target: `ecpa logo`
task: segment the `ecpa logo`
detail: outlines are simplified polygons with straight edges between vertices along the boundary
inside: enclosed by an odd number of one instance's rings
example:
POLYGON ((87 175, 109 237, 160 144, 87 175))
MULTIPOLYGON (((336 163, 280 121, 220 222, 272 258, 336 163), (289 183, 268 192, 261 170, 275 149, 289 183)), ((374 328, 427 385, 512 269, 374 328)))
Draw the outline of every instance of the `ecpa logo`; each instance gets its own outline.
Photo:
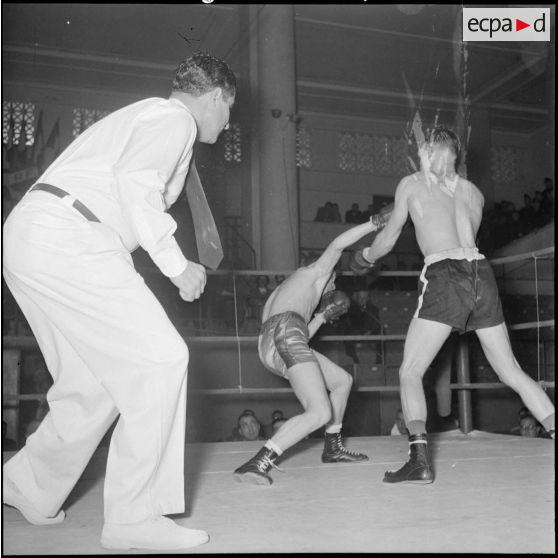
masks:
POLYGON ((463 8, 463 41, 550 41, 550 8, 463 8))

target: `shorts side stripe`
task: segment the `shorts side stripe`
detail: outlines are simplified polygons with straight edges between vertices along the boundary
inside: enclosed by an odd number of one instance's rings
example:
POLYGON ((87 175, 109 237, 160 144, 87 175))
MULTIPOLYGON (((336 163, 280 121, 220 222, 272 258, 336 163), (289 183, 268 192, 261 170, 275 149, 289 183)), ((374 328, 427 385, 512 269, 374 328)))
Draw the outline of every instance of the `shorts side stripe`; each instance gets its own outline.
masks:
POLYGON ((420 279, 423 283, 423 288, 421 294, 419 295, 417 308, 413 316, 415 318, 419 318, 418 314, 422 306, 425 292, 428 282, 428 281, 425 276, 428 265, 425 265, 422 270, 420 277, 420 279))

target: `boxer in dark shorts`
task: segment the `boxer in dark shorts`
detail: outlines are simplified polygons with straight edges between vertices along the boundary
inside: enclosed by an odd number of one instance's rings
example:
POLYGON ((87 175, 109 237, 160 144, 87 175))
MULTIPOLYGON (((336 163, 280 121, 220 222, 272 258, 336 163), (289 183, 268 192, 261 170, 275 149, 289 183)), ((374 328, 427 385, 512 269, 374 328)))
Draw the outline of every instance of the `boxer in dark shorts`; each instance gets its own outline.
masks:
POLYGON ((522 370, 514 355, 504 319, 494 276, 489 264, 476 248, 476 240, 483 215, 484 195, 473 183, 459 175, 456 169, 461 142, 454 132, 444 127, 437 127, 430 131, 428 139, 422 137, 420 126, 413 124, 413 133, 417 143, 421 170, 403 178, 396 187, 393 211, 387 224, 369 247, 355 251, 350 268, 359 275, 367 274, 394 246, 408 218, 412 219, 418 245, 425 258, 425 264, 420 277, 417 309, 408 327, 399 374, 401 403, 409 435, 409 461, 397 471, 386 471, 383 481, 390 482, 432 483, 435 477, 427 446, 426 423, 427 410, 423 384, 424 374, 452 331, 466 332, 474 330, 489 363, 500 380, 516 392, 533 415, 554 438, 555 413, 553 403, 538 383, 522 370))
POLYGON ((444 323, 461 333, 496 326, 505 321, 493 271, 487 260, 476 249, 458 249, 427 256, 419 280, 419 295, 417 307, 414 317, 444 323))

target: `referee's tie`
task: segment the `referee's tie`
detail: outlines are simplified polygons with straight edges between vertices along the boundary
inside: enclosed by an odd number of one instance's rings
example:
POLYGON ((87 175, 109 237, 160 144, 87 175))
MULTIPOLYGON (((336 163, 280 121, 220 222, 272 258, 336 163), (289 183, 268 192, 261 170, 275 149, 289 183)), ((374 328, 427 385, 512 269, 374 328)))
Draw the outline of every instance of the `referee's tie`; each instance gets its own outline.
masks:
POLYGON ((223 251, 217 228, 207 201, 197 170, 194 159, 192 159, 185 185, 186 193, 192 216, 196 239, 199 261, 205 266, 213 270, 217 269, 223 258, 223 251))

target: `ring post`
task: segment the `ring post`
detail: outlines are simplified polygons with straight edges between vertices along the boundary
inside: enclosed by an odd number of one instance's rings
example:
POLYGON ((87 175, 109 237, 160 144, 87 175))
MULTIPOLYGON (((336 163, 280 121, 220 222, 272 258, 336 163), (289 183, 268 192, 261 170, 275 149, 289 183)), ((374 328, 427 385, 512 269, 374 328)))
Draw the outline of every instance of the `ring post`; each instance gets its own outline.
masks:
MULTIPOLYGON (((470 383, 469 353, 468 340, 467 335, 461 335, 459 339, 457 359, 457 385, 470 383)), ((472 417, 471 394, 469 389, 458 388, 459 419, 459 423, 461 431, 466 434, 472 430, 472 417)))

